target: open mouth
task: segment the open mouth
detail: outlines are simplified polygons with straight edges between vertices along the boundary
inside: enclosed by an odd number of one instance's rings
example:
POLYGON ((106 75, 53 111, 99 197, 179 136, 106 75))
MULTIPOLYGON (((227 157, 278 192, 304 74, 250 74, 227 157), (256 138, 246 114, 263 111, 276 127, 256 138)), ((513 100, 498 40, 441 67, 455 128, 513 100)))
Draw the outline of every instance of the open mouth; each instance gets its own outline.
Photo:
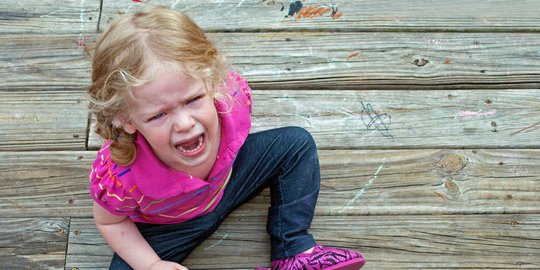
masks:
POLYGON ((177 149, 181 152, 187 154, 191 154, 196 152, 202 148, 204 144, 204 136, 202 133, 201 135, 194 139, 183 143, 176 146, 177 149))

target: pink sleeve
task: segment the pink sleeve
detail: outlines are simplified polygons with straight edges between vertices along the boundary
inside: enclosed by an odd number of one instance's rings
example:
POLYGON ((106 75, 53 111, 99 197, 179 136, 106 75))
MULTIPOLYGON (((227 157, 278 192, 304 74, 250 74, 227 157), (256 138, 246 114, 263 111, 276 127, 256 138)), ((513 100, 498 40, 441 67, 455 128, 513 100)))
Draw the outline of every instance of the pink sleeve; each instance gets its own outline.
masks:
POLYGON ((134 190, 130 175, 125 167, 118 166, 111 161, 108 149, 110 143, 106 143, 100 150, 96 159, 93 164, 89 174, 90 188, 91 195, 94 201, 106 209, 111 213, 117 215, 131 215, 138 208, 137 199, 138 195, 134 190))

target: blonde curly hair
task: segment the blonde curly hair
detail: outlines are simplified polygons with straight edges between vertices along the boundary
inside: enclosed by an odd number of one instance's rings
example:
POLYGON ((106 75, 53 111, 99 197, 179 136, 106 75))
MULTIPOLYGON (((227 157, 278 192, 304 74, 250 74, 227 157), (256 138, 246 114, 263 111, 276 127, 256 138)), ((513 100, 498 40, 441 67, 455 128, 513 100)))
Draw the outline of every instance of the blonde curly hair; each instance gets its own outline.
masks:
POLYGON ((226 74, 226 64, 224 58, 214 45, 206 36, 202 29, 183 13, 161 6, 156 6, 129 15, 125 15, 113 21, 105 32, 101 34, 93 47, 86 49, 86 53, 92 60, 92 83, 87 92, 90 112, 94 115, 97 121, 95 131, 101 138, 112 141, 110 148, 113 162, 123 166, 131 164, 136 157, 135 134, 130 134, 124 131, 118 119, 128 117, 129 108, 127 98, 133 98, 132 87, 139 86, 151 80, 157 73, 169 68, 179 70, 194 78, 203 80, 207 91, 215 98, 221 97, 220 84, 224 81, 226 74))

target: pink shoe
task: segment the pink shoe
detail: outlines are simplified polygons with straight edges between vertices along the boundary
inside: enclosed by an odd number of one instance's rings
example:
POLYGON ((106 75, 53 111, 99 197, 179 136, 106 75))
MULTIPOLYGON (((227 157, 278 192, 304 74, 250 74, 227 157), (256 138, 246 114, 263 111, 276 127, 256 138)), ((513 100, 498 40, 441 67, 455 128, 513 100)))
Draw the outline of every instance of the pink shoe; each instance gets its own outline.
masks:
MULTIPOLYGON (((271 270, 358 270, 364 265, 365 261, 361 254, 352 250, 333 248, 316 245, 313 250, 313 252, 309 254, 305 253, 301 253, 289 258, 273 261, 271 270)), ((261 270, 270 268, 256 268, 261 270)))

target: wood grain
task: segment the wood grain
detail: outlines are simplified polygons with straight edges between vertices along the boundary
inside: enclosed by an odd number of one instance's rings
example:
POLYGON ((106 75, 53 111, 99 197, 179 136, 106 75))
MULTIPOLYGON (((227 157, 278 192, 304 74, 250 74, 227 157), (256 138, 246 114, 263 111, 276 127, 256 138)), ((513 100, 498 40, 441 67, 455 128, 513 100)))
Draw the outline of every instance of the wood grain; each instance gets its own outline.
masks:
POLYGON ((540 146, 540 141, 533 139, 540 137, 540 92, 531 88, 530 90, 502 90, 480 91, 474 90, 452 91, 282 91, 255 91, 253 95, 253 132, 288 125, 299 125, 310 131, 321 149, 358 149, 397 148, 401 149, 430 148, 536 148, 540 146))
MULTIPOLYGON (((154 0, 150 1, 112 0, 21 1, 5 0, 0 3, 0 269, 107 269, 112 253, 93 225, 87 175, 100 143, 93 133, 84 93, 90 83, 91 63, 83 54, 83 48, 93 44, 99 29, 103 30, 113 17, 152 5, 165 5, 184 11, 203 27, 226 55, 233 69, 244 75, 254 90, 253 132, 288 125, 302 126, 312 133, 318 145, 322 177, 321 190, 311 232, 321 244, 359 249, 369 261, 364 269, 540 269, 540 191, 540 1, 482 0, 478 1, 408 0, 318 1, 244 0, 154 0)), ((191 269, 250 269, 268 265, 269 239, 265 232, 265 218, 270 198, 266 190, 238 210, 184 262, 191 269)))
MULTIPOLYGON (((516 213, 537 213, 540 208, 540 150, 522 150, 512 149, 490 150, 483 149, 464 150, 425 149, 419 150, 319 150, 321 169, 321 190, 316 214, 340 217, 349 215, 444 214, 516 213)), ((48 152, 0 152, 0 216, 5 217, 91 217, 91 200, 89 195, 87 174, 96 153, 88 152, 48 152)), ((246 206, 245 212, 252 214, 266 213, 269 203, 269 192, 265 191, 246 206)))
POLYGON ((540 45, 540 34, 508 33, 403 33, 291 32, 273 33, 218 33, 210 35, 224 51, 235 68, 248 79, 255 89, 323 89, 327 90, 346 89, 386 90, 423 89, 427 90, 448 89, 539 88, 540 53, 537 49, 540 45))
POLYGON ((90 44, 90 36, 84 35, 81 41, 79 35, 21 35, 9 34, 0 36, 0 72, 0 77, 3 79, 0 88, 0 92, 11 91, 23 91, 50 90, 73 91, 82 92, 90 85, 90 63, 83 53, 83 45, 86 41, 90 44))
MULTIPOLYGON (((308 90, 317 89, 334 90, 338 89, 395 90, 423 89, 427 90, 444 89, 505 89, 510 88, 539 89, 540 54, 537 49, 540 44, 540 36, 535 34, 507 33, 483 33, 479 34, 455 33, 344 33, 316 33, 288 32, 284 33, 224 33, 210 35, 224 51, 233 67, 246 77, 255 89, 299 89, 308 90)), ((5 78, 0 90, 73 90, 84 91, 90 83, 90 63, 83 55, 82 48, 74 35, 33 36, 7 35, 0 38, 0 50, 3 54, 0 60, 0 75, 5 78)), ((90 36, 86 42, 91 43, 90 36)))
POLYGON ((102 30, 108 22, 119 14, 132 12, 150 5, 163 5, 184 11, 206 30, 215 32, 220 31, 233 32, 251 31, 255 32, 266 31, 303 31, 307 30, 342 31, 413 31, 417 32, 432 31, 454 31, 459 32, 472 31, 515 32, 539 30, 540 20, 536 12, 540 7, 538 1, 511 1, 507 0, 487 1, 470 1, 462 0, 454 1, 432 0, 428 1, 414 0, 404 2, 388 0, 376 1, 377 0, 359 1, 335 0, 330 2, 310 0, 300 2, 303 9, 290 16, 296 9, 291 7, 295 1, 257 0, 246 1, 232 0, 217 0, 207 1, 185 0, 181 1, 167 0, 152 0, 151 2, 123 0, 104 0, 103 5, 103 13, 101 23, 102 30))
MULTIPOLYGON (((451 150, 427 149, 425 150, 377 150, 357 151, 353 150, 319 151, 321 166, 321 189, 316 210, 317 215, 333 216, 337 218, 350 215, 398 215, 402 214, 419 215, 502 213, 538 213, 540 207, 538 191, 540 187, 538 152, 534 150, 530 153, 524 150, 507 149, 501 150, 451 150)), ((245 211, 252 213, 265 213, 270 200, 269 192, 265 191, 253 200, 245 211)))
POLYGON ((50 217, 91 216, 91 198, 89 192, 87 175, 91 162, 96 156, 96 152, 61 152, 50 151, 42 152, 30 151, 28 152, 0 152, 0 206, 1 217, 50 217))
MULTIPOLYGON (((416 91, 360 91, 341 90, 337 91, 281 90, 254 90, 252 95, 254 105, 252 114, 253 118, 252 132, 260 131, 283 126, 293 125, 303 127, 312 133, 320 149, 375 149, 456 148, 535 148, 540 147, 540 133, 540 91, 529 89, 527 90, 502 90, 480 91, 476 90, 416 91)), ((89 149, 98 149, 102 143, 91 127, 89 145, 89 149)))
POLYGON ((9 218, 1 217, 0 222, 0 268, 5 269, 64 269, 65 260, 69 229, 69 219, 65 218, 9 218))
MULTIPOLYGON (((488 269, 496 265, 498 269, 532 269, 540 267, 540 250, 536 242, 540 235, 536 228, 540 220, 540 215, 484 215, 392 215, 344 216, 339 218, 318 216, 314 219, 311 232, 320 244, 356 249, 362 252, 368 262, 363 269, 488 269)), ((183 264, 192 269, 250 269, 269 265, 269 239, 265 232, 266 215, 249 216, 232 214, 217 231, 198 247, 183 264)), ((112 253, 98 233, 90 219, 73 219, 71 226, 75 234, 71 234, 66 266, 81 269, 102 269, 108 266, 112 253)))
POLYGON ((79 92, 59 91, 52 90, 48 91, 17 91, 13 92, 7 91, 0 91, 0 151, 31 150, 82 150, 86 149, 88 109, 88 103, 83 93, 79 92))
POLYGON ((88 33, 96 33, 100 14, 100 0, 65 0, 61 1, 47 0, 5 0, 0 2, 0 32, 2 35, 7 34, 44 34, 75 33, 79 34, 88 33))

